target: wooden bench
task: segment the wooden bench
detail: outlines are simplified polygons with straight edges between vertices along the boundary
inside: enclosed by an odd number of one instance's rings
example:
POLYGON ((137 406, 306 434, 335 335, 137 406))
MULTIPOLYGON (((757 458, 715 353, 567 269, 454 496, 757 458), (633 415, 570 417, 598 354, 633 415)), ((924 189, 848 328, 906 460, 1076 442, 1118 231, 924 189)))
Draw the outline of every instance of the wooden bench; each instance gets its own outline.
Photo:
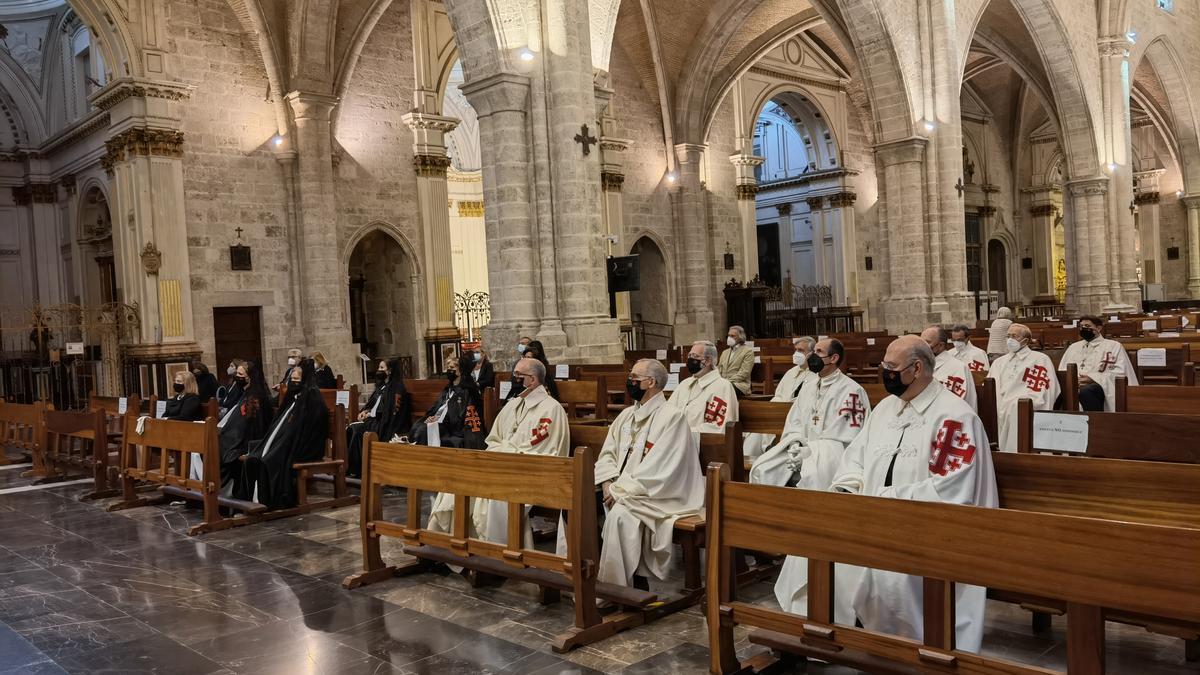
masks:
POLYGON ((542 599, 552 602, 562 590, 574 594, 574 625, 550 641, 554 651, 564 652, 644 623, 657 595, 644 591, 596 582, 600 554, 595 542, 594 456, 585 448, 569 458, 382 443, 371 433, 363 441, 363 493, 360 522, 364 560, 363 572, 346 577, 342 585, 349 589, 388 579, 395 575, 425 571, 434 563, 444 563, 531 583, 549 591, 542 599), (566 556, 524 548, 524 505, 541 505, 566 512, 566 556), (468 536, 469 499, 473 497, 508 502, 507 542, 498 543, 468 536), (422 493, 450 493, 455 495, 452 533, 443 533, 421 527, 422 493), (382 487, 398 487, 406 492, 407 513, 403 524, 383 518, 382 487), (379 539, 386 535, 404 540, 404 552, 417 560, 398 566, 387 565, 382 558, 379 539), (632 610, 601 617, 595 599, 602 598, 632 610))
POLYGON ((777 661, 769 652, 740 663, 735 650, 734 628, 739 624, 758 628, 748 636, 752 643, 869 672, 905 673, 1044 674, 1050 671, 955 649, 954 582, 1003 589, 1028 597, 1051 598, 1067 607, 1067 660, 1069 673, 1104 673, 1104 622, 1108 611, 1153 615, 1190 623, 1200 622, 1200 530, 1002 509, 994 509, 742 484, 730 480, 728 467, 714 466, 708 470, 709 556, 707 570, 710 588, 706 605, 712 673, 742 673, 777 661), (899 572, 923 578, 923 640, 915 640, 834 623, 834 562, 899 572), (736 600, 731 573, 735 549, 751 547, 808 558, 808 608, 805 616, 736 600), (928 523, 938 523, 938 536, 928 537, 928 523))
POLYGON ((1162 385, 1129 387, 1127 378, 1117 377, 1115 389, 1115 412, 1148 413, 1191 415, 1200 415, 1200 387, 1162 385))
POLYGON ((42 402, 27 404, 0 402, 0 447, 5 451, 0 453, 0 465, 5 465, 28 461, 33 463, 32 470, 24 473, 31 475, 40 476, 45 475, 45 470, 40 464, 40 450, 44 441, 44 414, 47 406, 42 402), (10 449, 18 451, 20 458, 10 459, 5 452, 10 449))
MULTIPOLYGON (((437 402, 449 382, 444 378, 428 379, 414 379, 404 378, 404 385, 411 398, 411 414, 413 423, 423 418, 428 410, 437 402)), ((401 434, 407 434, 407 428, 401 434)))
POLYGON ((1178 385, 1193 386, 1195 382, 1195 364, 1191 362, 1191 345, 1186 344, 1176 347, 1162 347, 1165 351, 1165 366, 1146 366, 1138 365, 1138 352, 1142 349, 1150 349, 1151 347, 1143 346, 1133 349, 1126 348, 1128 358, 1133 366, 1140 385, 1178 385))
POLYGON ((45 412, 45 442, 42 447, 43 464, 48 474, 37 482, 62 481, 81 471, 93 478, 94 491, 80 495, 80 500, 117 496, 116 482, 119 472, 119 452, 111 453, 108 435, 108 422, 104 411, 99 408, 86 412, 49 410, 45 412))
POLYGON ((609 395, 606 389, 606 380, 604 376, 598 376, 590 379, 557 381, 556 385, 558 392, 558 399, 565 409, 569 420, 573 420, 581 418, 608 419, 608 403, 609 395))
POLYGON ((1034 416, 1044 414, 1086 416, 1088 429, 1086 456, 1120 459, 1200 464, 1200 444, 1196 440, 1200 435, 1200 416, 1153 413, 1121 413, 1057 411, 1053 412, 1034 411, 1030 399, 1020 399, 1017 408, 1018 453, 1036 453, 1053 451, 1034 446, 1034 416))

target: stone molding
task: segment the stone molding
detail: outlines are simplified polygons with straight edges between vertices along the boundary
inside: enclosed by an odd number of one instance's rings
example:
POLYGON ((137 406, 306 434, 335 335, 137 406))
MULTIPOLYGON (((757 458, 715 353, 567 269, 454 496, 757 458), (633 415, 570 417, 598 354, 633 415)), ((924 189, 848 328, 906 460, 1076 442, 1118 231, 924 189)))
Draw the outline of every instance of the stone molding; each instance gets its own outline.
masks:
POLYGON ((1126 35, 1116 35, 1103 37, 1098 40, 1099 52, 1102 57, 1118 57, 1127 58, 1129 55, 1129 51, 1133 43, 1126 35))
POLYGON ((828 196, 830 207, 839 208, 851 207, 855 204, 857 197, 856 193, 847 191, 845 191, 828 196))
POLYGON ((1179 201, 1182 201, 1188 210, 1200 210, 1200 196, 1185 196, 1179 201))
POLYGON ((1161 197, 1159 191, 1154 191, 1150 192, 1144 192, 1136 194, 1134 198, 1134 205, 1155 204, 1160 203, 1161 197))
POLYGON ((674 150, 677 162, 681 165, 692 163, 698 164, 703 160, 704 154, 707 150, 708 146, 704 144, 680 143, 674 146, 674 150))
POLYGON ((105 142, 106 151, 101 160, 101 165, 110 176, 116 164, 137 157, 157 156, 172 158, 180 158, 183 154, 184 135, 181 131, 156 129, 132 128, 116 134, 105 142))
POLYGON ((155 98, 173 101, 180 101, 189 98, 195 87, 181 83, 160 81, 136 78, 121 78, 112 82, 108 85, 95 93, 90 97, 91 103, 102 110, 108 110, 120 103, 131 98, 155 98))
POLYGON ((755 200, 759 189, 757 185, 752 183, 740 184, 735 186, 736 195, 738 200, 755 200))
POLYGON ((1048 217, 1053 215, 1056 213, 1057 209, 1054 204, 1036 204, 1030 207, 1030 215, 1034 217, 1048 217))
POLYGON ((765 158, 753 155, 741 154, 734 154, 729 156, 729 160, 734 166, 745 167, 757 167, 761 165, 765 162, 765 158))
POLYGON ((629 139, 601 136, 598 143, 601 150, 605 152, 623 152, 627 150, 632 141, 629 139))
POLYGON ((990 205, 982 205, 977 207, 977 213, 982 216, 987 217, 994 216, 997 211, 997 207, 990 205))
POLYGON ((12 187, 12 199, 17 206, 27 206, 33 204, 54 204, 57 200, 57 189, 54 183, 36 183, 12 187))
POLYGON ((446 156, 427 154, 415 154, 413 157, 413 166, 417 175, 421 177, 428 177, 445 179, 447 175, 447 171, 451 164, 451 159, 446 156))
POLYGON ((888 166, 906 163, 918 163, 923 161, 929 141, 925 137, 913 136, 907 138, 875 145, 874 150, 881 165, 888 166))
POLYGON ((418 112, 410 112, 401 117, 402 121, 413 130, 432 130, 447 133, 453 131, 461 121, 457 118, 418 112))
POLYGON ((602 190, 608 192, 619 192, 623 190, 624 175, 620 173, 607 171, 601 171, 601 182, 602 190))
POLYGON ((479 118, 487 117, 500 112, 527 112, 531 82, 529 77, 510 73, 503 72, 460 85, 460 90, 474 109, 479 118))
POLYGON ((748 72, 777 79, 795 84, 811 86, 831 91, 839 91, 849 86, 849 81, 841 78, 818 78, 801 76, 793 73, 787 73, 757 65, 749 67, 748 72))
POLYGON ((285 99, 292 108, 295 120, 308 119, 324 122, 330 122, 332 110, 338 105, 340 100, 338 97, 309 92, 293 91, 286 95, 285 99))
POLYGON ((1065 182, 1064 187, 1068 188, 1073 196, 1079 196, 1101 194, 1107 194, 1109 185, 1109 178, 1098 177, 1096 178, 1088 178, 1065 182))
POLYGON ((798 187, 828 179, 838 179, 858 175, 858 170, 840 168, 820 171, 809 172, 800 176, 759 183, 759 188, 764 191, 771 191, 794 187, 798 187))
POLYGON ((68 196, 76 194, 76 178, 75 174, 65 174, 59 179, 59 183, 65 190, 68 196))

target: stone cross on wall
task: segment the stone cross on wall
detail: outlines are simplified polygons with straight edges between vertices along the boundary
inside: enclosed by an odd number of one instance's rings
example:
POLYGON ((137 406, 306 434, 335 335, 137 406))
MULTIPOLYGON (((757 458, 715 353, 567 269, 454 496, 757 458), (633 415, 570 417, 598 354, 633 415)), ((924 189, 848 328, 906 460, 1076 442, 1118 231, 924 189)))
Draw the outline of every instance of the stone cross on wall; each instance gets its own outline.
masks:
POLYGON ((589 129, 587 124, 582 124, 580 132, 573 137, 575 141, 582 144, 583 148, 583 153, 585 156, 590 154, 590 145, 598 143, 597 138, 589 134, 589 129))

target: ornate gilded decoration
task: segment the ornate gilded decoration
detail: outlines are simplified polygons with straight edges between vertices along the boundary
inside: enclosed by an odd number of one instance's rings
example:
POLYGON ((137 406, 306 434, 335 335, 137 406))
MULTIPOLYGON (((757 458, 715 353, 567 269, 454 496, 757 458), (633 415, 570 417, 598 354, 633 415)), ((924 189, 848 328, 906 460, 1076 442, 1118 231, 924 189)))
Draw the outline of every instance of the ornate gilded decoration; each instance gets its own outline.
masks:
POLYGON ((144 271, 148 275, 157 275, 161 267, 162 255, 153 242, 147 242, 140 255, 144 271))
POLYGON ((435 177, 446 178, 447 170, 451 164, 450 158, 445 156, 424 154, 417 154, 413 156, 413 164, 415 172, 418 176, 429 177, 435 177))
POLYGON ((460 200, 458 203, 458 217, 484 217, 484 201, 468 201, 460 200))

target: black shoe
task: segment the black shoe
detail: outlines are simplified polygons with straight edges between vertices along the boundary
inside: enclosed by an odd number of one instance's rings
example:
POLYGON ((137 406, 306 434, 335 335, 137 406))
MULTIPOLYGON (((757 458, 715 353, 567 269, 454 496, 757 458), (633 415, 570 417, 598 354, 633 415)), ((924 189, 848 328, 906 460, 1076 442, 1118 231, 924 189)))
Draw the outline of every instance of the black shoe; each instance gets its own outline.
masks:
POLYGON ((649 591, 648 579, 644 576, 638 575, 633 575, 633 587, 638 590, 645 591, 649 591))

